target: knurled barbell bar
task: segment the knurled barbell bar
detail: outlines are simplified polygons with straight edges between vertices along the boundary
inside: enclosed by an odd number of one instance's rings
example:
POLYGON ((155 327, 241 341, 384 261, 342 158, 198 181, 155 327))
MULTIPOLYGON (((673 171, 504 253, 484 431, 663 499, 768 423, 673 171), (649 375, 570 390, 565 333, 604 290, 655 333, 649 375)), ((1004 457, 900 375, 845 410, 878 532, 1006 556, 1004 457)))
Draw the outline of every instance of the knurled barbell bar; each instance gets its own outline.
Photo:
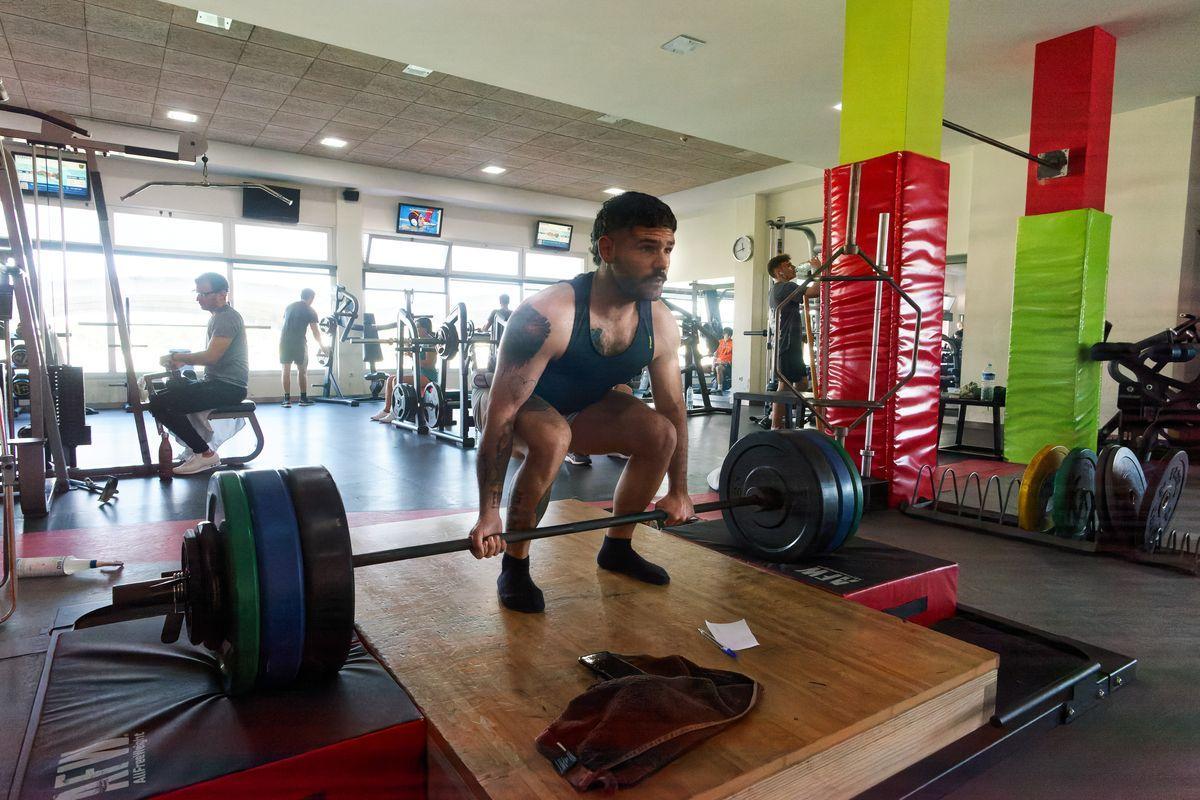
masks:
MULTIPOLYGON (((352 555, 348 522, 337 486, 324 466, 285 469, 218 473, 209 480, 207 518, 183 536, 180 569, 155 580, 114 587, 112 606, 85 615, 75 625, 81 627, 140 617, 166 615, 162 641, 175 641, 186 624, 188 640, 216 652, 227 692, 235 694, 326 678, 336 674, 346 660, 354 633, 354 568, 383 564, 469 550, 469 538, 427 543, 352 555)), ((849 457, 837 442, 813 430, 756 432, 742 439, 728 452, 721 469, 719 500, 695 505, 696 514, 720 510, 732 537, 753 556, 772 561, 792 561, 834 550, 854 533, 863 507, 862 487, 849 457)), ((508 544, 571 534, 623 524, 664 522, 667 513, 656 510, 503 533, 508 544)))

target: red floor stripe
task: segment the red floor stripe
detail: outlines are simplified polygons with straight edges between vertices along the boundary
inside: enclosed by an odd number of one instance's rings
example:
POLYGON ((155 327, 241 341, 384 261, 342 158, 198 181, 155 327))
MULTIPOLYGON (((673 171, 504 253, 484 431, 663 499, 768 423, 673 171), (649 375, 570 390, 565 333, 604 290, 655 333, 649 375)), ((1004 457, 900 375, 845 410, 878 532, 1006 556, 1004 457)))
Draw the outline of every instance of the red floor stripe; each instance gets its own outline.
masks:
MULTIPOLYGON (((181 536, 195 521, 175 520, 132 526, 109 526, 23 533, 17 537, 17 557, 31 557, 73 555, 83 558, 106 560, 121 560, 131 563, 172 562, 178 560, 181 536)), ((470 508, 351 512, 347 514, 351 527, 357 527, 470 512, 470 508)), ((692 495, 693 502, 698 503, 717 499, 714 493, 692 495)), ((601 500, 587 503, 593 506, 611 506, 611 500, 601 500)), ((705 519, 720 518, 719 512, 701 515, 705 519)))

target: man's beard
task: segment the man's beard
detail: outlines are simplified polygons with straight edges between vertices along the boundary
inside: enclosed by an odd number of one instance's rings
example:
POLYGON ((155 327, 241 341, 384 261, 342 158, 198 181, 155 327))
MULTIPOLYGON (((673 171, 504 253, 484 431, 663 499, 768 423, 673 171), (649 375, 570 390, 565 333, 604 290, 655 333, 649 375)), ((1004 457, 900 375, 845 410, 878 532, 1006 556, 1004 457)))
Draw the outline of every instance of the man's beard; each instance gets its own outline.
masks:
POLYGON ((634 300, 656 300, 660 298, 667 275, 666 271, 656 271, 645 279, 641 280, 632 279, 622 274, 615 265, 610 265, 610 272, 617 287, 621 293, 634 300))

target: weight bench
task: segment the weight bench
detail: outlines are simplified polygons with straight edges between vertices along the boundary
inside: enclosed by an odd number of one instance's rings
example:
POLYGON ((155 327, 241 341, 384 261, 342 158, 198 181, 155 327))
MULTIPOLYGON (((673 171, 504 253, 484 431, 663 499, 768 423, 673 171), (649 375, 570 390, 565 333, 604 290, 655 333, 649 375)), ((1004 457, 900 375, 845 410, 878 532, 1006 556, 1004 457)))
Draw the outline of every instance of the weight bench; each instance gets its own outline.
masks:
POLYGON ((212 410, 209 416, 209 420, 246 418, 257 439, 254 448, 248 455, 240 456, 222 456, 221 461, 222 466, 242 466, 257 457, 262 451, 265 443, 264 435, 255 413, 256 403, 250 400, 244 400, 235 405, 220 407, 212 410))
MULTIPOLYGON (((256 403, 250 400, 244 400, 239 403, 212 409, 209 415, 209 420, 246 418, 256 437, 254 449, 247 455, 222 457, 220 461, 222 466, 243 466, 261 454, 265 443, 264 435, 255 413, 256 403)), ((147 396, 151 395, 165 387, 167 381, 176 373, 168 372, 143 375, 143 381, 147 396)))

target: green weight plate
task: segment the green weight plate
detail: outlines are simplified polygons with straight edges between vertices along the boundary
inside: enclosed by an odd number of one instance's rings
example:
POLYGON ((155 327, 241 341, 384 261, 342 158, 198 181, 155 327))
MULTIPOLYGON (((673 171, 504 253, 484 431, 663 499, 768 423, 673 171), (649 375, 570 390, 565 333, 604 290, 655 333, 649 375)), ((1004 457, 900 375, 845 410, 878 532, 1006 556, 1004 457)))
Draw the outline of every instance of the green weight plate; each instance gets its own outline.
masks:
POLYGON ((220 472, 211 477, 208 489, 208 519, 217 527, 225 556, 225 584, 230 600, 227 631, 217 655, 221 666, 226 691, 235 696, 253 690, 259 672, 260 610, 256 554, 250 509, 239 475, 231 472, 220 472))
POLYGON ((841 544, 843 544, 855 535, 865 511, 865 491, 860 472, 848 453, 843 446, 834 439, 830 438, 831 443, 836 447, 838 452, 845 462, 853 480, 854 486, 855 513, 852 525, 849 532, 841 544))
POLYGON ((1074 448, 1067 454, 1053 478, 1052 517, 1055 535, 1064 538, 1080 539, 1086 535, 1089 516, 1095 505, 1095 495, 1097 460, 1095 452, 1087 448, 1074 448))

